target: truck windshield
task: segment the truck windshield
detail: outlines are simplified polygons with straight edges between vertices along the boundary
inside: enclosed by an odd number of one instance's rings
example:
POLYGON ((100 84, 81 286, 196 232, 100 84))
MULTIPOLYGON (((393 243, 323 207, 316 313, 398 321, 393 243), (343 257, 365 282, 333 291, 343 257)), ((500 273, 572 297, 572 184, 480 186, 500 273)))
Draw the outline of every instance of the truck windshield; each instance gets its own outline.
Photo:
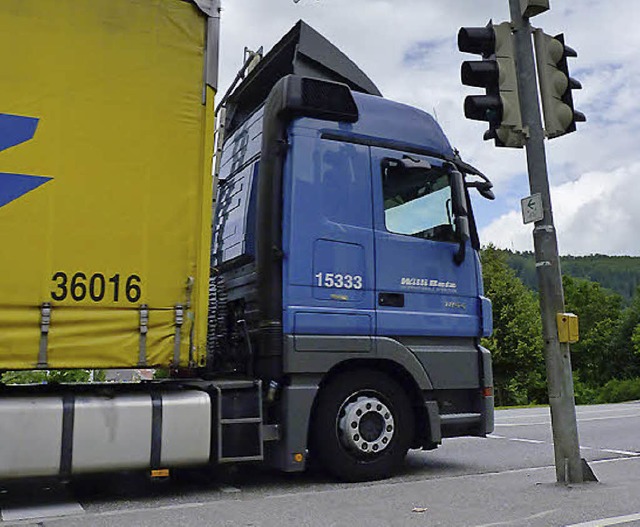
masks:
POLYGON ((456 238, 451 212, 451 191, 448 174, 440 167, 435 166, 429 169, 416 170, 383 164, 383 189, 385 216, 385 226, 390 232, 438 241, 456 242, 456 238))

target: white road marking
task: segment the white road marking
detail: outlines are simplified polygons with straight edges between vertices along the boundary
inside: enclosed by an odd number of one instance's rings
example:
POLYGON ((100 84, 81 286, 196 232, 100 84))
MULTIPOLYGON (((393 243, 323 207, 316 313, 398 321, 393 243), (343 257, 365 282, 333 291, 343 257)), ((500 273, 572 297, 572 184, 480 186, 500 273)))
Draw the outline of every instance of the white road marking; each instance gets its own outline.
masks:
POLYGON ((515 438, 497 435, 495 434, 491 434, 487 435, 488 438, 497 439, 503 439, 511 441, 528 443, 535 444, 544 444, 548 443, 546 441, 529 439, 521 438, 515 438))
POLYGON ((521 442, 535 444, 543 444, 547 443, 545 441, 529 439, 519 438, 510 438, 510 440, 518 442, 521 442))
POLYGON ((606 449, 602 449, 603 451, 618 454, 630 456, 634 457, 636 456, 640 456, 640 452, 626 451, 622 450, 606 449))
POLYGON ((66 516, 81 514, 85 512, 80 503, 74 502, 62 502, 58 503, 54 503, 31 506, 15 506, 9 505, 2 508, 1 515, 3 521, 9 521, 66 516))
POLYGON ((544 422, 539 422, 517 423, 501 423, 497 422, 495 423, 495 427, 515 427, 528 426, 543 425, 547 425, 551 422, 547 421, 542 421, 544 422))
POLYGON ((640 457, 638 456, 632 456, 628 457, 623 457, 613 458, 598 460, 589 461, 589 464, 601 464, 618 462, 631 461, 637 461, 640 457))
POLYGON ((640 414, 635 414, 631 415, 629 414, 625 414, 623 415, 615 415, 604 417, 584 418, 580 418, 578 415, 577 421, 580 422, 597 421, 601 420, 614 419, 624 418, 626 419, 635 417, 640 418, 640 414))
MULTIPOLYGON (((604 452, 621 455, 632 457, 640 457, 640 452, 612 449, 594 447, 584 446, 580 446, 580 450, 590 450, 604 452)), ((516 442, 520 442, 534 444, 552 444, 552 442, 547 441, 530 439, 522 438, 518 438, 503 436, 495 434, 489 434, 486 438, 495 439, 502 439, 516 442)))
POLYGON ((534 514, 529 516, 506 521, 486 524, 480 525, 476 527, 497 527, 505 525, 510 525, 527 524, 531 520, 539 518, 555 513, 557 509, 549 510, 534 514))
MULTIPOLYGON (((164 511, 199 508, 207 505, 211 505, 217 503, 224 503, 236 501, 237 497, 232 499, 228 499, 205 502, 192 502, 150 507, 141 507, 122 510, 116 510, 97 512, 86 512, 78 502, 77 506, 81 508, 80 512, 86 513, 87 517, 110 517, 135 514, 147 511, 164 511)), ((16 520, 45 517, 45 514, 31 517, 24 516, 7 518, 5 516, 5 509, 2 509, 2 515, 3 521, 16 520)), ((234 493, 241 492, 241 489, 230 486, 221 486, 217 489, 224 493, 234 493)), ((47 514, 46 516, 62 516, 62 514, 47 514)))
MULTIPOLYGON (((616 417, 640 417, 640 408, 633 406, 615 405, 615 407, 604 409, 600 408, 592 409, 582 407, 576 409, 577 419, 585 420, 590 418, 586 416, 592 416, 604 414, 606 418, 616 417), (615 416, 608 415, 613 412, 617 412, 615 416), (620 412, 626 412, 624 414, 620 412)), ((547 423, 550 418, 550 414, 548 409, 543 413, 529 413, 522 415, 503 415, 503 412, 509 412, 509 410, 500 410, 496 412, 496 423, 501 423, 504 421, 512 421, 544 418, 547 423)))
POLYGON ((640 452, 628 451, 623 450, 611 449, 592 447, 582 446, 579 448, 586 450, 595 450, 604 452, 633 457, 637 457, 640 456, 640 452))
MULTIPOLYGON (((625 414, 621 415, 612 415, 604 417, 582 418, 579 415, 577 418, 577 423, 584 422, 605 420, 616 419, 620 419, 622 418, 627 419, 635 417, 640 418, 640 414, 625 414)), ((551 422, 548 420, 541 421, 522 423, 504 423, 496 422, 495 425, 497 427, 511 427, 526 426, 543 425, 547 425, 551 422)))
POLYGON ((526 418, 527 419, 531 418, 548 417, 549 415, 549 411, 542 413, 534 413, 523 415, 501 415, 500 410, 496 411, 496 419, 503 420, 513 420, 526 418))
POLYGON ((640 410, 637 406, 627 406, 625 407, 621 406, 617 406, 614 408, 601 408, 595 409, 577 408, 576 411, 578 415, 588 415, 605 414, 609 413, 613 411, 623 411, 630 412, 637 415, 640 410))
POLYGON ((222 503, 236 501, 234 500, 228 500, 222 500, 206 502, 194 502, 179 504, 173 504, 164 506, 144 507, 96 512, 86 512, 86 518, 95 517, 111 517, 123 515, 131 515, 146 512, 168 511, 172 510, 189 509, 197 508, 218 503, 222 503))
POLYGON ((633 515, 620 516, 616 517, 604 518, 582 523, 569 525, 565 527, 603 527, 622 524, 640 520, 640 514, 631 514, 633 515))

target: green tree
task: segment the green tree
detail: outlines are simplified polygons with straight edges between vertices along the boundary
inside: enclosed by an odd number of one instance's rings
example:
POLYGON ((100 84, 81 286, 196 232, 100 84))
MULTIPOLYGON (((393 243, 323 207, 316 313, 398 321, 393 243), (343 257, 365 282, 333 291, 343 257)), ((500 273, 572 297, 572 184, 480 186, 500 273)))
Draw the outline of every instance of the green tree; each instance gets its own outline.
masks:
POLYGON ((56 383, 86 383, 92 380, 95 382, 101 382, 105 380, 105 372, 102 370, 88 370, 78 369, 68 370, 37 370, 9 371, 2 374, 0 381, 5 384, 33 384, 56 383))
POLYGON ((631 340, 632 340, 634 351, 635 356, 640 356, 640 324, 635 327, 635 328, 632 334, 631 340))
MULTIPOLYGON (((640 284, 640 257, 620 256, 611 256, 595 254, 587 256, 561 256, 561 265, 563 273, 576 278, 583 278, 598 283, 606 289, 614 291, 622 296, 625 304, 630 303, 636 290, 640 284)), ((537 290, 537 282, 534 253, 530 252, 514 252, 507 250, 501 250, 505 253, 508 262, 525 285, 533 290, 537 290)))
POLYGON ((505 253, 490 245, 481 252, 482 259, 485 294, 492 301, 494 330, 492 336, 483 340, 483 344, 493 352, 494 381, 497 405, 525 404, 546 401, 546 377, 543 350, 540 311, 536 295, 524 285, 507 263, 505 253))
POLYGON ((610 378, 621 379, 628 379, 636 377, 640 377, 640 329, 637 328, 640 324, 640 288, 637 288, 630 306, 623 312, 619 326, 612 347, 612 352, 608 359, 609 364, 610 378))
POLYGON ((591 386, 600 386, 616 376, 616 356, 618 352, 616 345, 617 336, 621 329, 623 300, 620 295, 606 290, 600 284, 585 279, 575 278, 565 275, 563 281, 566 310, 579 316, 580 341, 571 345, 572 355, 572 366, 579 379, 591 386))

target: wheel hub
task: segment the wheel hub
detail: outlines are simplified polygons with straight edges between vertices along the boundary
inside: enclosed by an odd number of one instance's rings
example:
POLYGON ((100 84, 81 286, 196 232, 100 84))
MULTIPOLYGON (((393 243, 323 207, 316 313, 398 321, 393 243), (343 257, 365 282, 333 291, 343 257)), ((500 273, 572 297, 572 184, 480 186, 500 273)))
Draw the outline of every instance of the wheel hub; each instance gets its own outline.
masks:
POLYGON ((395 432, 395 425, 392 413, 385 403, 373 396, 359 396, 355 401, 349 402, 344 406, 342 416, 338 423, 341 441, 346 448, 362 454, 376 454, 386 449, 390 444, 395 432))

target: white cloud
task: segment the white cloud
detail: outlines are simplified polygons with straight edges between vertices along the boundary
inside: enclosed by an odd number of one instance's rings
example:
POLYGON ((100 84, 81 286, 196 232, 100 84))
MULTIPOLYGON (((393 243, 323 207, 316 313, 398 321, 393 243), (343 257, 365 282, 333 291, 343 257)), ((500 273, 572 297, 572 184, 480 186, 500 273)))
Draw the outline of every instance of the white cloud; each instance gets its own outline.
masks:
MULTIPOLYGON (((637 183, 640 178, 640 162, 628 167, 623 167, 611 172, 590 172, 571 182, 567 182, 551 189, 553 213, 559 241, 559 249, 564 254, 581 255, 594 254, 631 255, 640 256, 640 246, 637 242, 636 230, 640 223, 640 187, 637 183)), ((532 233, 533 225, 523 225, 520 209, 508 212, 481 230, 481 237, 485 242, 490 241, 499 247, 522 251, 533 250, 532 233)))
MULTIPOLYGON (((504 232, 517 233, 522 226, 519 212, 495 219, 499 211, 515 210, 514 195, 521 193, 526 164, 524 151, 497 148, 481 139, 487 125, 466 120, 462 111, 463 97, 480 91, 460 85, 460 62, 478 58, 456 51, 456 35, 460 26, 483 26, 491 17, 496 23, 508 19, 508 0, 301 0, 296 4, 291 0, 223 0, 221 86, 226 87, 240 67, 244 46, 255 49, 261 45, 267 50, 299 19, 303 19, 332 41, 369 75, 387 97, 416 106, 436 115, 453 145, 459 148, 464 158, 482 170, 494 181, 497 198, 493 216, 479 218, 487 241, 501 242, 504 232)), ((640 100, 635 93, 640 81, 640 62, 636 57, 640 44, 640 31, 627 30, 630 21, 640 19, 640 3, 623 0, 583 0, 579 2, 552 2, 552 10, 531 20, 551 35, 563 32, 568 44, 579 52, 579 58, 570 59, 570 70, 583 83, 584 90, 574 92, 576 107, 587 115, 588 122, 578 124, 578 132, 547 142, 550 181, 558 190, 573 188, 574 201, 597 202, 599 208, 607 205, 595 195, 615 197, 617 202, 610 212, 629 209, 627 223, 617 226, 623 231, 620 240, 631 240, 640 225, 633 201, 620 198, 614 191, 638 198, 633 180, 625 179, 627 186, 614 186, 616 179, 612 174, 630 174, 640 159, 640 100), (600 184, 592 178, 601 173, 603 180, 600 184), (587 185, 596 185, 589 193, 587 185), (564 187, 572 181, 576 186, 564 187)), ((570 224, 558 224, 561 251, 570 251, 638 254, 638 249, 617 239, 617 235, 588 237, 570 224)), ((567 201, 556 206, 560 218, 567 201)))

